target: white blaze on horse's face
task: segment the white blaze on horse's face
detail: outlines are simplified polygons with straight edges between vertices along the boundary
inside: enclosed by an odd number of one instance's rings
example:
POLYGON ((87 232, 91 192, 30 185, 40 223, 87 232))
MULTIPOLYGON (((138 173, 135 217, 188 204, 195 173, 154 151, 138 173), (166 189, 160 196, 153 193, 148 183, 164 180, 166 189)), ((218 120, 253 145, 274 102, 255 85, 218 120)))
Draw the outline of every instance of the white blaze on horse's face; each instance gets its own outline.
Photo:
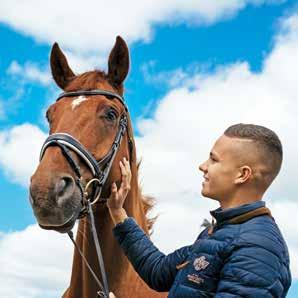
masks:
POLYGON ((84 101, 88 99, 86 97, 81 95, 82 96, 80 96, 76 98, 72 101, 72 110, 73 110, 78 106, 84 101))

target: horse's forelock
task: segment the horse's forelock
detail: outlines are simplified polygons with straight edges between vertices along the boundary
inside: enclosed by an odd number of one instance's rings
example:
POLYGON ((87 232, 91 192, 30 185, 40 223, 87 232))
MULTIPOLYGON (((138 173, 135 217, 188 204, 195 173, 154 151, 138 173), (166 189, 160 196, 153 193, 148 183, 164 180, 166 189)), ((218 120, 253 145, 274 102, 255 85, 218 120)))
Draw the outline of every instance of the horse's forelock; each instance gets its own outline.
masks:
POLYGON ((123 95, 123 85, 118 86, 114 86, 110 81, 108 75, 103 71, 99 70, 95 70, 93 71, 86 72, 84 73, 76 76, 68 85, 65 89, 65 91, 70 92, 68 91, 85 90, 92 90, 98 88, 98 85, 106 83, 108 83, 114 88, 117 93, 118 91, 120 95, 123 95))
POLYGON ((103 83, 103 82, 107 81, 107 76, 105 72, 99 70, 95 70, 93 71, 86 72, 84 73, 76 76, 76 78, 70 82, 65 91, 85 90, 89 90, 96 89, 99 83, 103 83))

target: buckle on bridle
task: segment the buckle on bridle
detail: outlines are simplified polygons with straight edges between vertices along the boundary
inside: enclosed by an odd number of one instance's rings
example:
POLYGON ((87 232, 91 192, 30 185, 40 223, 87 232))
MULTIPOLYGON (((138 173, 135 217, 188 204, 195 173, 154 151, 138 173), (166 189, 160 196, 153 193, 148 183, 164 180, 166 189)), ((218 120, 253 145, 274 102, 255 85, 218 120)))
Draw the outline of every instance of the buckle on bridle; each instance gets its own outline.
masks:
MULTIPOLYGON (((88 200, 88 194, 89 196, 88 190, 91 184, 92 185, 94 183, 98 183, 100 190, 101 190, 102 186, 102 181, 98 180, 100 179, 94 178, 89 181, 88 182, 85 187, 84 192, 84 196, 85 200, 88 200)), ((101 192, 102 191, 99 191, 96 197, 92 202, 90 200, 90 204, 92 205, 96 203, 99 199, 101 194, 101 192)))

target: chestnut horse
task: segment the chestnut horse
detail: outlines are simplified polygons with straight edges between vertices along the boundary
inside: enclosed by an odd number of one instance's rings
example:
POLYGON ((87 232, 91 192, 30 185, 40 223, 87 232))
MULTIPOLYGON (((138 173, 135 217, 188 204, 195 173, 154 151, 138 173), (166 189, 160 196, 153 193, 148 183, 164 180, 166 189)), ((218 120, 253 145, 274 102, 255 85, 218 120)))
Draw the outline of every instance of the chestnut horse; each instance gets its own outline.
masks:
MULTIPOLYGON (((119 166, 119 161, 126 157, 130 162, 132 174, 131 187, 124 206, 129 216, 133 217, 147 234, 154 222, 146 217, 146 213, 152 206, 151 200, 142 197, 138 184, 138 172, 135 147, 132 135, 131 122, 124 105, 119 100, 100 94, 92 95, 62 97, 48 108, 47 115, 50 127, 50 134, 59 133, 70 135, 81 143, 94 157, 97 161, 104 157, 110 149, 117 135, 119 128, 121 116, 126 115, 127 119, 127 128, 124 133, 107 178, 101 192, 101 197, 105 198, 109 196, 112 182, 116 181, 118 187, 121 182, 121 174, 119 166)), ((43 154, 41 161, 31 179, 30 192, 30 199, 34 213, 40 226, 45 229, 50 229, 65 233, 71 230, 82 209, 82 190, 77 182, 77 175, 62 149, 58 146, 50 146, 43 154)), ((91 71, 76 76, 69 66, 65 56, 57 44, 53 45, 50 58, 52 75, 57 85, 66 92, 101 89, 123 96, 123 82, 127 75, 129 67, 129 54, 126 42, 118 36, 109 57, 107 74, 101 71, 91 71)), ((142 281, 133 268, 112 235, 113 224, 106 205, 99 201, 93 207, 95 218, 96 231, 99 236, 110 291, 114 292, 117 298, 126 297, 164 297, 166 293, 158 293, 152 290, 142 281)), ((98 286, 76 249, 74 253, 70 285, 64 294, 63 298, 93 298, 97 296, 98 286)), ((94 243, 88 218, 84 217, 79 220, 78 230, 76 240, 78 246, 94 270, 97 276, 101 276, 94 243)), ((80 184, 84 187, 93 177, 90 169, 81 157, 72 150, 68 150, 70 157, 77 164, 81 174, 80 184)))

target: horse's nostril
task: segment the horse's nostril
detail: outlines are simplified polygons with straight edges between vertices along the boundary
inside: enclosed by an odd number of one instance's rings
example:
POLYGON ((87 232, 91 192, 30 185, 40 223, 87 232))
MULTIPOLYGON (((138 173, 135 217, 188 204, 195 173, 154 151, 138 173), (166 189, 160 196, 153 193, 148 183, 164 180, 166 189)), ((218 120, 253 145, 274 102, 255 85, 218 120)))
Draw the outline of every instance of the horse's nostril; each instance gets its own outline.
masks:
POLYGON ((67 177, 60 179, 57 183, 57 192, 58 196, 63 195, 63 193, 65 190, 67 183, 69 183, 68 180, 70 178, 65 178, 67 177))
POLYGON ((74 189, 74 181, 72 177, 70 176, 64 176, 57 181, 56 186, 57 202, 60 203, 62 202, 60 201, 64 201, 67 199, 72 196, 74 189))

